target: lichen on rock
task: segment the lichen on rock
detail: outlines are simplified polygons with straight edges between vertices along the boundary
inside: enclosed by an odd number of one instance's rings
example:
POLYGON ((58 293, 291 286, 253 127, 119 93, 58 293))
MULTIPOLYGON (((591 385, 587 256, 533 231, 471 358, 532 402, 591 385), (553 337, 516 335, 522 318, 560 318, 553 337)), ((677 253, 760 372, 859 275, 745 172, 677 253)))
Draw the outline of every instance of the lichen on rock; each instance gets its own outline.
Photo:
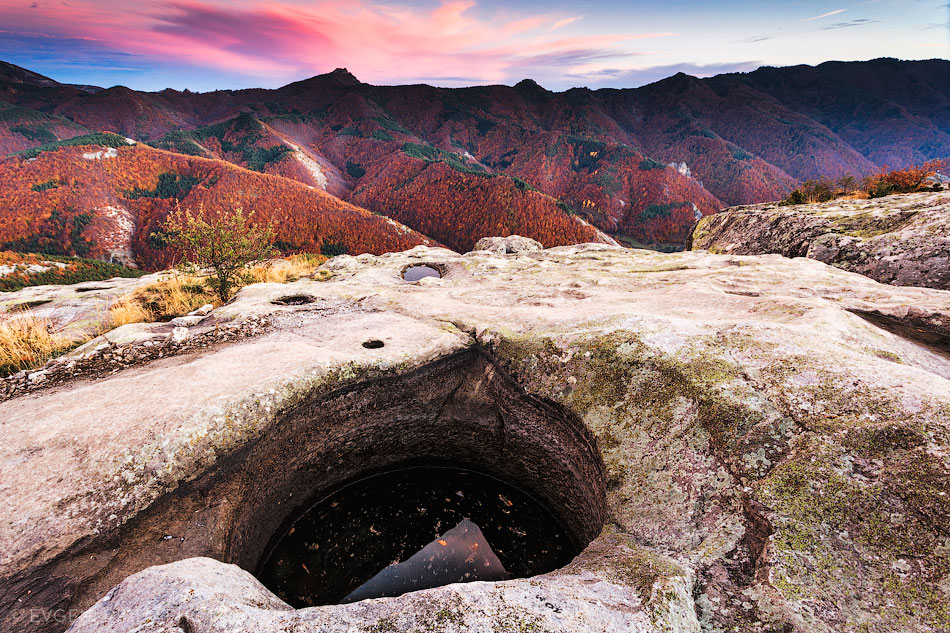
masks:
POLYGON ((600 245, 582 245, 500 255, 480 250, 465 255, 422 247, 388 255, 332 258, 319 279, 249 286, 208 318, 227 323, 266 318, 268 326, 241 338, 185 349, 110 372, 71 377, 0 402, 5 440, 0 447, 0 496, 7 511, 0 520, 2 591, 24 601, 1 606, 5 630, 29 630, 30 609, 86 609, 71 631, 174 631, 183 618, 194 631, 843 631, 949 631, 950 527, 950 360, 941 347, 950 323, 950 294, 935 289, 889 286, 812 260, 689 252, 667 255, 600 245), (574 512, 587 546, 568 567, 531 578, 457 585, 353 604, 290 609, 249 575, 270 526, 342 470, 387 465, 403 451, 478 451, 473 439, 507 453, 498 463, 574 512), (405 267, 430 261, 445 273, 434 283, 404 283, 405 267), (287 295, 313 298, 300 306, 275 301, 287 295), (412 443, 437 427, 439 442, 412 443), (366 441, 389 437, 374 452, 366 441))
POLYGON ((702 219, 693 230, 689 247, 714 253, 750 255, 776 253, 789 257, 807 257, 847 270, 860 273, 883 283, 907 286, 921 286, 950 290, 950 192, 894 195, 870 200, 837 200, 825 203, 782 206, 773 203, 730 208, 702 219))

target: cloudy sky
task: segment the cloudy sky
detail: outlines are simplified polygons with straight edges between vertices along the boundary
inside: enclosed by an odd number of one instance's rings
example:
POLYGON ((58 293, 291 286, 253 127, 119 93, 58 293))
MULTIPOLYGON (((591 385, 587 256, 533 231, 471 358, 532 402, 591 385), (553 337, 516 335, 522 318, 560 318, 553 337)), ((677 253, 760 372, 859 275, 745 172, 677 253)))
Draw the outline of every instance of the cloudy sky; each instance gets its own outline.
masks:
POLYGON ((0 58, 65 82, 159 90, 167 87, 205 91, 221 88, 274 87, 344 66, 363 81, 382 84, 424 83, 446 86, 515 82, 529 76, 550 89, 638 86, 681 71, 700 76, 753 69, 762 65, 814 64, 829 60, 862 60, 885 56, 907 59, 950 58, 950 5, 947 0, 734 0, 712 1, 680 0, 612 2, 608 0, 373 0, 174 0, 150 2, 124 0, 0 0, 0 58))

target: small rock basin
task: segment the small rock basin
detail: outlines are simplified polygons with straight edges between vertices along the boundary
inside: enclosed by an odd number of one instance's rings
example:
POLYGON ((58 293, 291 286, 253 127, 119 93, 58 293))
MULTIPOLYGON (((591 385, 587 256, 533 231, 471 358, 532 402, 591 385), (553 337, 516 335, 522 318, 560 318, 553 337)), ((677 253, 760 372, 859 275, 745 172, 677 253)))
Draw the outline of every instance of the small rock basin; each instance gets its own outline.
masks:
POLYGON ((442 278, 442 273, 433 266, 421 264, 419 265, 414 265, 407 268, 403 271, 403 279, 408 282, 415 282, 427 277, 442 278))
POLYGON ((449 467, 415 467, 392 471, 355 481, 320 499, 287 526, 273 544, 257 575, 261 582, 288 603, 298 608, 396 595, 458 582, 503 580, 536 575, 564 566, 580 549, 554 515, 530 495, 495 478, 469 470, 449 467))

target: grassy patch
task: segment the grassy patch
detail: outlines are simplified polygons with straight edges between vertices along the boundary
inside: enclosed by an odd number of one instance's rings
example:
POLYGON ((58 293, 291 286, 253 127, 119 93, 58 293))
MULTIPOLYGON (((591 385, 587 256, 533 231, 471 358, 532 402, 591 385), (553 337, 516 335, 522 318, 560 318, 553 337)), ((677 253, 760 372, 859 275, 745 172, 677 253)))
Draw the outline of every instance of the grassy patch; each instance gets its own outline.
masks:
MULTIPOLYGON (((130 323, 164 321, 185 315, 206 304, 221 305, 221 301, 207 284, 204 278, 194 275, 177 275, 138 289, 131 294, 120 298, 110 308, 110 319, 112 329, 130 323)), ((248 268, 245 280, 249 283, 289 283, 313 274, 327 257, 306 253, 283 259, 276 259, 248 268)))
POLYGON ((165 321, 184 315, 206 304, 220 305, 220 301, 199 276, 176 275, 170 278, 138 289, 130 295, 118 299, 110 308, 112 327, 118 327, 127 323, 165 321))
POLYGON ((8 376, 22 370, 35 368, 41 366, 51 358, 65 352, 77 343, 62 339, 54 334, 50 322, 27 313, 11 317, 0 316, 0 377, 8 376))

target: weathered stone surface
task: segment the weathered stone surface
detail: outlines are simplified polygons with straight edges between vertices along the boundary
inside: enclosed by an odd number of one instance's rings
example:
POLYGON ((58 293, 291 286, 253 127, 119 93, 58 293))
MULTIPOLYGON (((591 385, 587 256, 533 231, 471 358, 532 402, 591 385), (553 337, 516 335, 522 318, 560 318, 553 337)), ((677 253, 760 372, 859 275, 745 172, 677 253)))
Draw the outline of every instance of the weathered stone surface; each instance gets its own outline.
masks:
POLYGON ((80 340, 96 334, 109 322, 109 307, 119 297, 131 293, 137 288, 154 283, 167 275, 162 273, 156 273, 137 278, 116 278, 100 281, 93 281, 72 285, 49 285, 28 287, 15 292, 0 293, 0 311, 14 312, 28 310, 36 317, 48 319, 59 334, 67 338, 80 340))
POLYGON ((421 248, 397 254, 333 258, 319 279, 249 286, 213 316, 223 321, 266 317, 272 326, 257 336, 148 362, 93 381, 78 379, 0 403, 0 612, 4 631, 55 630, 63 625, 30 622, 33 615, 93 607, 74 624, 73 631, 359 631, 470 630, 633 631, 936 631, 950 628, 950 356, 950 292, 884 285, 812 260, 684 253, 669 255, 588 244, 505 256, 421 248), (596 537, 566 569, 530 579, 452 586, 357 604, 290 610, 237 567, 252 570, 269 535, 306 497, 362 468, 390 465, 409 455, 474 455, 489 470, 538 486, 537 494, 576 519, 575 532, 596 537), (447 274, 426 284, 403 282, 401 270, 418 261, 439 263, 447 274), (272 302, 288 295, 314 297, 310 304, 287 306, 272 302))
POLYGON ((688 248, 716 253, 748 255, 775 253, 790 257, 806 257, 865 275, 882 283, 950 289, 950 192, 897 195, 871 200, 840 200, 819 204, 780 206, 774 203, 730 208, 701 220, 693 232, 688 248))
POLYGON ((544 245, 533 239, 515 235, 505 237, 488 237, 480 239, 476 244, 474 250, 477 251, 487 251, 499 254, 506 254, 521 253, 542 250, 544 245))
POLYGON ((175 327, 192 327, 199 324, 205 319, 205 315, 188 315, 186 316, 178 317, 171 319, 170 324, 175 327))
POLYGON ((173 345, 178 345, 186 341, 190 335, 188 328, 183 326, 175 326, 168 335, 167 342, 173 345))
POLYGON ((209 314, 213 311, 214 306, 211 304, 206 304, 189 313, 188 316, 205 316, 209 314))

